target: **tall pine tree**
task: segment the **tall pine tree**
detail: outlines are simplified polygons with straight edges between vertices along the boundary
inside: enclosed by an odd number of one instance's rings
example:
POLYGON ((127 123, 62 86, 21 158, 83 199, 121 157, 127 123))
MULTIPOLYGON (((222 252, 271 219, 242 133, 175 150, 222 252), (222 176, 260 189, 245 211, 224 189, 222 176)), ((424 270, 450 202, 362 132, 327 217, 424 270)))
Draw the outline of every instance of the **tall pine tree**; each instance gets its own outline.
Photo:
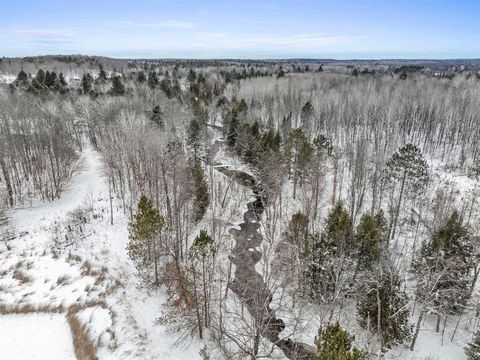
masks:
POLYGON ((204 171, 199 161, 194 161, 191 167, 192 181, 193 179, 194 197, 193 208, 194 218, 195 222, 199 222, 203 217, 206 211, 210 201, 209 196, 208 190, 208 186, 206 181, 204 171))
POLYGON ((400 188, 397 202, 393 220, 390 226, 389 239, 395 238, 396 227, 403 199, 407 190, 411 195, 421 193, 426 187, 429 181, 428 165, 419 148, 412 144, 407 144, 392 155, 386 164, 386 176, 389 181, 394 184, 398 184, 400 188))
POLYGON ((161 244, 160 243, 161 232, 165 225, 164 219, 158 210, 153 205, 151 201, 142 195, 138 204, 138 208, 133 220, 129 225, 129 241, 127 249, 130 257, 135 263, 138 269, 149 279, 152 271, 151 267, 153 264, 154 284, 159 286, 159 256, 161 244))
POLYGON ((477 331, 474 335, 474 339, 470 344, 469 342, 466 348, 465 346, 465 353, 467 357, 467 360, 480 360, 480 331, 477 331))
POLYGON ((412 332, 412 328, 409 322, 408 299, 405 292, 401 288, 401 284, 400 279, 395 269, 390 267, 385 271, 379 270, 378 274, 373 273, 373 279, 366 279, 360 290, 359 298, 357 304, 357 310, 359 322, 362 327, 370 330, 376 333, 379 337, 382 348, 390 348, 395 345, 400 344, 408 340, 412 332))
POLYGON ((313 358, 313 360, 367 360, 367 354, 354 346, 355 337, 349 334, 344 330, 340 326, 338 323, 328 325, 323 329, 320 330, 318 335, 315 340, 317 351, 316 355, 313 358))

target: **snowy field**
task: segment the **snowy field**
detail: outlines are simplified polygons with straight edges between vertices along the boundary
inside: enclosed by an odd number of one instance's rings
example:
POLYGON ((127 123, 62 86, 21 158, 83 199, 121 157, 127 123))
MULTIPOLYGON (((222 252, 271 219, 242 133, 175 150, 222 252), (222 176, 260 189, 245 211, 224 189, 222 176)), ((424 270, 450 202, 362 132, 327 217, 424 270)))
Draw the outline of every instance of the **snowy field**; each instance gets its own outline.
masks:
POLYGON ((10 74, 0 74, 0 84, 4 83, 5 84, 9 84, 15 81, 16 77, 16 75, 10 74))
POLYGON ((176 335, 169 332, 166 326, 155 324, 155 320, 162 315, 167 299, 162 291, 146 291, 140 288, 135 267, 127 253, 128 232, 127 228, 129 219, 119 204, 114 201, 114 226, 110 225, 110 210, 107 187, 103 173, 102 157, 87 144, 79 157, 70 181, 58 199, 52 202, 34 202, 32 206, 16 209, 10 213, 10 231, 18 236, 9 242, 7 251, 3 246, 0 252, 0 307, 2 315, 0 322, 0 359, 74 359, 71 330, 65 319, 66 311, 72 311, 95 348, 99 359, 199 359, 200 344, 196 342, 178 345, 176 335), (72 212, 88 209, 86 223, 76 224, 72 212), (29 353, 12 353, 24 349, 29 353), (45 353, 35 349, 40 345, 45 353), (81 231, 68 229, 77 229, 80 225, 81 231), (42 333, 39 338, 35 333, 42 333))
POLYGON ((35 314, 22 314, 0 315, 0 358, 7 360, 68 360, 76 358, 74 352, 70 330, 64 315, 59 314, 55 314, 33 313, 35 314))
MULTIPOLYGON (((0 252, 0 306, 7 315, 0 315, 0 359, 75 359, 71 331, 65 317, 66 312, 75 307, 75 316, 94 345, 99 359, 144 359, 187 360, 200 359, 199 350, 204 344, 200 342, 177 344, 178 335, 170 332, 166 325, 155 325, 155 321, 165 312, 166 296, 162 290, 148 292, 140 288, 134 265, 127 255, 128 229, 129 219, 117 201, 113 201, 114 225, 110 225, 110 209, 107 186, 104 178, 102 157, 87 144, 80 155, 70 182, 65 188, 60 198, 52 202, 34 203, 28 207, 15 209, 10 215, 12 230, 18 237, 8 243, 9 250, 0 252), (81 225, 81 232, 67 231, 72 225, 72 212, 88 208, 89 219, 81 225), (14 312, 28 312, 28 314, 18 314, 14 312)), ((421 328, 415 351, 411 352, 405 347, 398 347, 384 355, 384 359, 419 360, 464 360, 465 356, 463 349, 469 337, 471 324, 461 322, 454 341, 450 341, 456 324, 454 318, 448 322, 442 343, 442 336, 433 331, 435 318, 427 318, 421 328)), ((447 177, 445 172, 433 166, 436 185, 453 182, 466 193, 477 185, 463 176, 447 177)), ((312 344, 320 323, 316 317, 321 309, 304 309, 305 327, 304 341, 312 344)), ((367 347, 369 339, 359 327, 354 317, 343 318, 341 322, 357 336, 357 343, 367 347)), ((242 213, 250 194, 249 190, 236 189, 230 203, 242 213)), ((220 150, 214 160, 238 168, 243 166, 220 150)), ((265 241, 260 250, 270 259, 275 254, 265 241)), ((263 260, 257 264, 257 270, 262 274, 266 264, 263 260)), ((291 193, 291 183, 284 186, 285 198, 291 193)), ((289 212, 296 210, 295 202, 286 206, 289 212)), ((279 311, 279 315, 288 322, 288 314, 279 311)), ((215 173, 216 177, 225 182, 223 174, 215 173)))

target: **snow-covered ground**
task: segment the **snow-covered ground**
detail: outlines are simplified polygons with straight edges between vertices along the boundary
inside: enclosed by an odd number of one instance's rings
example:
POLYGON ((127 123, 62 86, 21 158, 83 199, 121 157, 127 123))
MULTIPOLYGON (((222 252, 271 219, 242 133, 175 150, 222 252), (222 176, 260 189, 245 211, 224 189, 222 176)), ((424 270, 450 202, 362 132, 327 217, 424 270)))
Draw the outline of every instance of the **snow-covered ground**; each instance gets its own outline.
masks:
POLYGON ((69 184, 67 184, 59 199, 49 203, 45 202, 38 202, 32 206, 21 209, 17 209, 13 212, 11 217, 16 229, 20 231, 37 230, 43 226, 48 226, 53 222, 61 220, 67 213, 72 211, 83 205, 88 201, 92 202, 109 193, 102 175, 102 162, 99 154, 93 150, 91 146, 87 144, 84 148, 75 166, 73 176, 69 184))
MULTIPOLYGON (((448 318, 444 332, 442 323, 439 333, 435 332, 437 317, 432 314, 424 317, 414 351, 408 349, 409 342, 388 351, 382 355, 384 359, 407 360, 466 360, 464 349, 468 342, 472 341, 472 332, 478 328, 478 321, 472 311, 461 317, 458 323, 458 317, 448 318)), ((428 159, 432 179, 426 201, 432 203, 437 191, 441 189, 452 194, 451 209, 463 210, 471 224, 478 224, 480 213, 479 195, 480 184, 477 179, 470 177, 459 169, 444 168, 439 161, 428 159)), ((285 334, 300 329, 294 338, 312 345, 319 328, 328 316, 328 308, 302 303, 292 308, 292 295, 283 291, 283 285, 271 284, 270 288, 277 288, 272 305, 277 311, 278 316, 286 321, 285 334)), ((260 249, 266 257, 257 264, 257 271, 265 277, 268 276, 268 264, 274 263, 276 254, 273 250, 277 245, 282 233, 286 228, 288 221, 295 212, 303 211, 302 203, 308 203, 302 199, 310 193, 304 193, 302 188, 297 189, 297 200, 292 199, 293 187, 292 182, 286 182, 283 187, 282 194, 283 207, 280 221, 277 225, 277 238, 270 244, 265 240, 260 249)), ((356 305, 353 300, 334 318, 339 320, 343 327, 356 337, 356 345, 364 349, 371 349, 376 352, 376 339, 370 334, 359 326, 356 316, 356 305)), ((399 256, 407 268, 411 260, 415 226, 403 220, 399 226, 401 235, 397 241, 399 256)), ((332 174, 328 173, 323 187, 324 191, 320 205, 318 229, 322 227, 322 222, 330 210, 333 181, 332 174)), ((345 189, 350 187, 348 176, 344 176, 342 180, 340 199, 349 204, 348 194, 345 189)), ((411 200, 405 204, 402 214, 406 219, 409 215, 408 209, 413 206, 411 200)), ((418 319, 418 310, 410 317, 410 322, 413 327, 418 319)), ((420 239, 428 238, 429 232, 422 227, 420 239)), ((432 216, 428 211, 424 210, 423 217, 432 216)), ((413 289, 409 289, 410 299, 414 298, 413 289)), ((473 303, 478 299, 478 286, 473 303)), ((418 252, 421 241, 417 241, 416 247, 418 252)), ((478 227, 471 230, 478 234, 478 227)), ((404 277, 408 280, 409 274, 405 272, 404 277)), ((365 202, 369 204, 368 193, 365 202)), ((408 284, 412 286, 411 279, 408 284)))
POLYGON ((70 330, 64 315, 54 314, 36 313, 38 314, 22 314, 0 315, 0 358, 11 360, 65 360, 76 359, 75 355, 70 330))
MULTIPOLYGON (((63 191, 60 199, 50 203, 35 202, 31 207, 15 209, 10 215, 11 231, 18 236, 7 244, 10 249, 0 248, 0 311, 8 315, 0 315, 0 358, 4 356, 3 349, 35 349, 38 338, 23 330, 26 324, 31 324, 32 328, 48 328, 57 337, 53 338, 44 333, 41 344, 52 354, 46 354, 48 359, 67 358, 74 356, 70 330, 64 316, 68 309, 77 308, 75 315, 96 347, 99 359, 200 359, 199 349, 204 345, 196 341, 178 346, 175 334, 171 334, 165 325, 155 325, 155 320, 163 314, 167 300, 162 290, 148 292, 140 287, 134 266, 127 254, 128 231, 127 227, 129 220, 120 202, 114 201, 114 226, 110 225, 110 207, 107 187, 103 174, 102 157, 87 144, 80 155, 70 182, 63 191)), ((463 348, 470 339, 472 324, 460 323, 454 341, 450 341, 457 319, 448 320, 442 346, 442 335, 434 332, 434 318, 427 317, 421 328, 415 351, 411 353, 405 346, 386 353, 385 359, 420 360, 428 359, 447 360, 465 359, 463 348)), ((218 211, 209 210, 206 217, 214 216, 225 221, 221 237, 227 237, 226 230, 239 220, 251 195, 249 190, 232 184, 231 191, 221 191, 215 195, 218 211), (225 210, 219 206, 226 198, 228 206, 225 210)), ((453 186, 458 193, 457 199, 464 201, 468 193, 476 189, 478 182, 463 175, 445 171, 433 165, 435 188, 445 185, 453 186)), ((322 312, 313 306, 302 308, 304 335, 300 338, 311 345, 320 324, 317 314, 322 312)), ((344 326, 357 336, 358 344, 363 347, 370 340, 356 322, 353 310, 341 319, 344 326)), ((219 148, 214 160, 236 169, 248 170, 239 160, 219 148)), ((269 261, 260 261, 257 270, 262 273, 275 255, 272 244, 265 242, 259 250, 265 253, 269 261)), ((213 188, 226 189, 229 182, 221 173, 208 171, 213 188)), ((300 210, 299 203, 286 201, 282 218, 287 220, 293 212, 300 210)), ((280 307, 277 313, 290 327, 288 297, 280 307)), ((326 193, 322 203, 322 217, 328 212, 330 197, 326 193)), ((291 183, 284 186, 284 199, 291 198, 291 183)), ((286 224, 282 224, 277 231, 278 236, 286 224)), ((332 188, 327 178, 326 189, 332 188)), ((19 359, 30 359, 27 354, 19 359)), ((227 258, 220 259, 227 264, 227 258)))
MULTIPOLYGON (((0 248, 0 309, 8 318, 8 326, 14 336, 24 343, 26 348, 35 346, 36 340, 21 331, 26 318, 37 319, 53 316, 61 321, 69 336, 70 331, 65 320, 65 312, 74 310, 75 315, 96 347, 100 359, 198 359, 201 344, 194 342, 180 346, 176 345, 177 335, 169 333, 164 325, 155 325, 155 321, 162 313, 167 299, 162 291, 148 292, 140 287, 135 268, 127 253, 128 231, 128 218, 118 202, 114 201, 114 226, 110 225, 110 206, 101 157, 90 145, 86 144, 80 156, 69 184, 62 193, 61 198, 51 203, 34 203, 32 207, 13 210, 10 215, 10 230, 18 236, 8 243, 8 249, 0 248)), ((65 348, 72 348, 71 339, 59 334, 59 339, 54 341, 46 337, 43 342, 44 348, 56 347, 60 340, 65 348)), ((3 337, 0 341, 0 349, 3 349, 3 337)))
POLYGON ((14 82, 16 78, 16 75, 10 74, 0 74, 0 84, 9 84, 14 82))

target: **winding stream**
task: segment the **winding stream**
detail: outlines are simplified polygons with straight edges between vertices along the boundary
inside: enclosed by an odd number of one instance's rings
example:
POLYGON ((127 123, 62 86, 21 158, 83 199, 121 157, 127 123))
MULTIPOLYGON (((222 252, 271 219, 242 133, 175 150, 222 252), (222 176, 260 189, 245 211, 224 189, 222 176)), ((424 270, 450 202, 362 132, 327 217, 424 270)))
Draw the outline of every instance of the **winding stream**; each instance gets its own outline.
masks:
POLYGON ((216 166, 215 168, 241 185, 249 187, 255 196, 255 200, 247 204, 247 209, 243 217, 244 222, 239 225, 240 229, 233 227, 229 231, 236 241, 236 244, 230 258, 235 267, 234 279, 230 282, 228 286, 246 306, 250 314, 263 329, 262 336, 282 350, 286 357, 292 360, 309 359, 314 355, 314 349, 309 345, 280 337, 280 333, 284 330, 285 325, 282 319, 276 317, 275 312, 270 306, 273 297, 272 293, 264 281, 262 276, 257 272, 255 266, 261 259, 263 254, 257 248, 262 244, 263 238, 259 231, 259 221, 264 209, 265 200, 260 186, 252 175, 238 170, 232 170, 224 166, 216 166))

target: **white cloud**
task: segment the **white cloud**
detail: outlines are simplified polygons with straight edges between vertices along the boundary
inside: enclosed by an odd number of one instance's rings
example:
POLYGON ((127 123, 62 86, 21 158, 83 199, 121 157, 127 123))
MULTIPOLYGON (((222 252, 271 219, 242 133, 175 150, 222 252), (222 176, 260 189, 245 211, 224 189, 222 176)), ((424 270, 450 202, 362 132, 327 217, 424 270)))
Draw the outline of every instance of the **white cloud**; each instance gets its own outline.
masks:
POLYGON ((272 33, 268 34, 256 34, 250 31, 246 33, 236 33, 225 31, 198 31, 204 29, 198 23, 171 19, 152 22, 122 21, 113 23, 100 23, 93 27, 81 29, 55 28, 42 28, 16 27, 0 28, 0 41, 5 47, 14 49, 23 48, 25 53, 35 49, 42 53, 61 52, 67 53, 110 54, 124 54, 127 58, 129 54, 145 54, 152 57, 192 56, 219 57, 237 56, 241 57, 281 55, 286 56, 293 54, 303 55, 310 54, 324 54, 337 52, 348 46, 354 48, 359 44, 364 44, 365 37, 337 34, 304 33, 276 35, 272 33), (116 27, 116 31, 112 31, 112 27, 116 27), (179 29, 185 31, 174 31, 179 29))
POLYGON ((49 29, 43 28, 39 29, 27 28, 8 28, 0 30, 1 32, 8 33, 15 36, 37 38, 46 38, 50 39, 55 38, 63 38, 71 36, 71 32, 67 30, 63 29, 49 29))
POLYGON ((321 50, 329 48, 334 48, 339 46, 353 43, 364 38, 361 36, 337 35, 328 36, 317 34, 302 34, 286 36, 246 37, 238 37, 225 33, 197 33, 196 40, 192 45, 198 48, 205 47, 215 49, 241 50, 260 49, 268 49, 297 50, 302 51, 307 50, 321 50))
POLYGON ((178 29, 189 30, 198 28, 198 24, 192 22, 177 20, 162 20, 164 21, 152 22, 145 22, 127 21, 123 21, 119 23, 119 25, 127 27, 145 28, 154 29, 178 29))

